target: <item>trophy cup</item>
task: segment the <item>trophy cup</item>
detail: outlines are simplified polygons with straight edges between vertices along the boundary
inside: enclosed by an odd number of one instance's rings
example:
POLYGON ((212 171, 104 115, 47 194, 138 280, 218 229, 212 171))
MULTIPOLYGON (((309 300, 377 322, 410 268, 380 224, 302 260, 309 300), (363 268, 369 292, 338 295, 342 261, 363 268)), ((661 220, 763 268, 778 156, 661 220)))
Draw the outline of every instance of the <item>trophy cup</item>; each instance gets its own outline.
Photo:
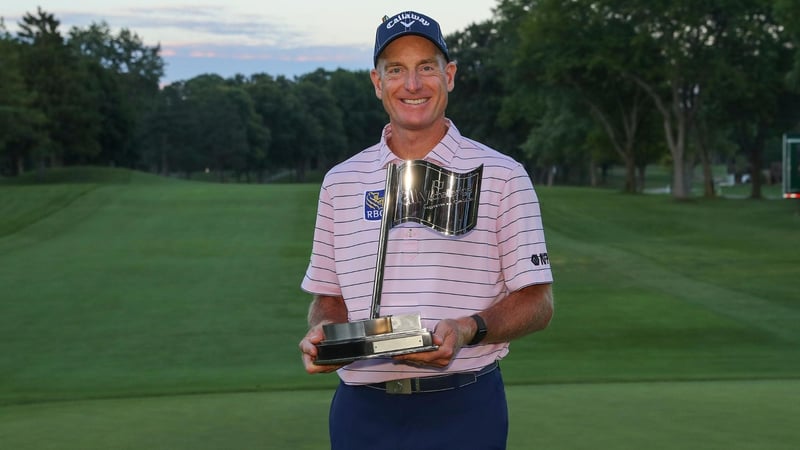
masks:
POLYGON ((325 339, 317 345, 318 354, 314 364, 343 364, 362 359, 391 356, 435 350, 431 332, 422 327, 420 313, 387 316, 379 316, 387 244, 389 231, 393 226, 406 222, 417 222, 447 236, 458 236, 466 233, 476 227, 483 165, 466 173, 456 173, 422 160, 408 160, 399 165, 389 164, 387 170, 372 299, 369 319, 344 323, 328 324, 323 326, 325 339))

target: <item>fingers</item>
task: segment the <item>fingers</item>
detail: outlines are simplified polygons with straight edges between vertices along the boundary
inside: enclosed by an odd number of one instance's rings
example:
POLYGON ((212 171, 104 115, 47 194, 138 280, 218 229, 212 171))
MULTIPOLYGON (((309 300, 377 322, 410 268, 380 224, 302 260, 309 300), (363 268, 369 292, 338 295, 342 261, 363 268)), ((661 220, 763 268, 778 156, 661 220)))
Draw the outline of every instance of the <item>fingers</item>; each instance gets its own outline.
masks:
POLYGON ((451 347, 446 344, 438 346, 439 348, 435 350, 396 356, 393 358, 414 366, 421 367, 429 366, 431 367, 442 368, 446 367, 451 363, 454 356, 455 355, 451 347))
POLYGON ((314 363, 317 357, 317 350, 316 345, 324 339, 324 336, 320 326, 311 329, 304 338, 300 341, 299 345, 305 370, 309 374, 333 372, 344 365, 318 365, 314 363))
POLYGON ((448 366, 452 360, 452 352, 446 350, 441 347, 439 349, 431 351, 395 356, 394 359, 399 360, 416 367, 424 367, 426 366, 439 368, 443 368, 448 366))
POLYGON ((302 353, 302 358, 306 372, 310 374, 324 373, 328 373, 333 372, 344 366, 342 365, 318 365, 314 363, 315 357, 310 355, 306 353, 302 353))
POLYGON ((433 340, 433 344, 438 346, 438 349, 431 351, 408 354, 394 357, 395 359, 400 360, 412 365, 419 366, 429 366, 439 368, 447 367, 451 363, 461 346, 458 336, 457 329, 457 323, 447 320, 439 323, 435 331, 432 335, 433 340))

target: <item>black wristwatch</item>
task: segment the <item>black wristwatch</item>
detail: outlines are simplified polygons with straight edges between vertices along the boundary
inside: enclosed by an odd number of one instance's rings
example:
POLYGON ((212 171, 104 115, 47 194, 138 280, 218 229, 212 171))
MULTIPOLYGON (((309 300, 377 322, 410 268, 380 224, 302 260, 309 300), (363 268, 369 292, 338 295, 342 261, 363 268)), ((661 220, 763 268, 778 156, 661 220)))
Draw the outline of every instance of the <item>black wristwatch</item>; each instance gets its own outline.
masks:
POLYGON ((479 344, 483 340, 487 333, 487 329, 485 321, 477 314, 475 314, 470 317, 476 322, 477 327, 477 331, 472 339, 467 345, 472 346, 479 344))

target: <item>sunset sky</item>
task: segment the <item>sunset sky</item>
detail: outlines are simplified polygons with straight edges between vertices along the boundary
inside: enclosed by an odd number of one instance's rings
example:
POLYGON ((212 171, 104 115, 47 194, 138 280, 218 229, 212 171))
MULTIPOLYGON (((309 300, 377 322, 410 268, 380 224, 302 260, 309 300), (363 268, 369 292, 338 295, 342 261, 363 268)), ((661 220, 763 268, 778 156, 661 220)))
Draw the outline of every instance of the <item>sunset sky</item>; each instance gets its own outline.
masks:
POLYGON ((35 14, 38 5, 61 22, 60 30, 64 36, 74 25, 85 29, 90 23, 105 21, 115 34, 119 29, 127 28, 138 35, 147 46, 161 45, 161 54, 166 63, 164 83, 188 79, 203 73, 213 73, 228 77, 238 73, 249 75, 260 72, 291 77, 311 72, 320 67, 331 70, 338 68, 353 70, 371 68, 374 33, 382 17, 410 9, 429 15, 439 21, 445 35, 491 18, 497 0, 442 0, 372 1, 340 0, 272 0, 257 2, 250 0, 203 0, 193 3, 182 0, 43 0, 36 2, 13 0, 0 0, 0 14, 10 32, 15 33, 22 16, 28 12, 35 14))

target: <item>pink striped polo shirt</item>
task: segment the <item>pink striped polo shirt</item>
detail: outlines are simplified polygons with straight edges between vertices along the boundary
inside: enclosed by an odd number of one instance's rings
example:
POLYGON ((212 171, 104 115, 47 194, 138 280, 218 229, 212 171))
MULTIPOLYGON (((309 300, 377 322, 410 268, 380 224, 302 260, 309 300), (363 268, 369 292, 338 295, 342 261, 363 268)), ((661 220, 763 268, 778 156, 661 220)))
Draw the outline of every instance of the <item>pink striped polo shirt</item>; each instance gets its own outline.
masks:
MULTIPOLYGON (((392 228, 388 236, 380 316, 420 313, 424 327, 432 331, 441 319, 467 316, 483 310, 512 292, 530 285, 552 282, 538 200, 531 181, 523 166, 511 158, 477 142, 461 136, 454 124, 450 123, 449 131, 425 159, 452 171, 464 173, 484 164, 477 224, 473 230, 461 236, 449 237, 414 222, 404 223, 392 228)), ((381 219, 368 216, 367 199, 368 193, 385 189, 386 164, 400 162, 385 143, 388 124, 379 143, 364 150, 336 166, 327 173, 321 187, 310 263, 300 287, 308 293, 344 297, 350 321, 369 319, 381 219)), ((508 354, 508 343, 463 347, 447 369, 421 368, 396 362, 390 358, 376 358, 354 362, 338 370, 340 378, 348 384, 363 384, 406 378, 477 370, 508 354)))

